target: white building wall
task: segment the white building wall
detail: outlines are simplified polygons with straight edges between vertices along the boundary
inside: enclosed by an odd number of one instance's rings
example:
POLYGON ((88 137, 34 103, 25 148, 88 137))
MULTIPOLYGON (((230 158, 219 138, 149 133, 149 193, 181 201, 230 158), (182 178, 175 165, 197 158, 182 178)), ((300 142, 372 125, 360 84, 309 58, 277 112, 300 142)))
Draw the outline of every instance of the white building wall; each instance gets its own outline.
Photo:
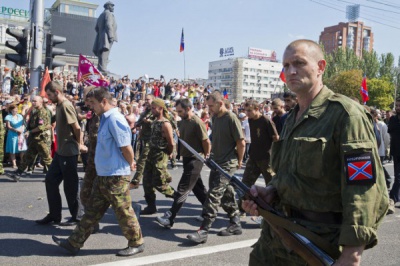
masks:
POLYGON ((282 64, 278 62, 272 62, 256 60, 245 58, 231 58, 218 61, 209 62, 209 76, 208 83, 212 85, 214 88, 222 91, 226 88, 230 99, 236 101, 242 101, 249 97, 260 101, 271 99, 271 94, 283 91, 283 87, 284 83, 279 78, 282 68, 282 64), (233 80, 237 80, 242 84, 233 85, 233 80), (234 70, 234 66, 239 66, 242 68, 234 70), (236 64, 238 60, 241 64, 236 64), (241 75, 237 77, 234 75, 241 75))

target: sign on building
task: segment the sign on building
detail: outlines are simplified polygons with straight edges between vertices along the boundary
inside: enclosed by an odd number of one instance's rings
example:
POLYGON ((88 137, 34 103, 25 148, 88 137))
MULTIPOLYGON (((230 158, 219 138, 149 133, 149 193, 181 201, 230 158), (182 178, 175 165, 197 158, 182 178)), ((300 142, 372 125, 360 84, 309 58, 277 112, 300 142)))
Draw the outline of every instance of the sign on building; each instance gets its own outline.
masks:
POLYGON ((227 48, 220 48, 220 57, 233 56, 234 54, 234 49, 233 47, 229 47, 227 48))
POLYGON ((277 61, 276 56, 276 52, 272 50, 263 49, 257 48, 249 47, 248 52, 248 58, 266 61, 277 61))

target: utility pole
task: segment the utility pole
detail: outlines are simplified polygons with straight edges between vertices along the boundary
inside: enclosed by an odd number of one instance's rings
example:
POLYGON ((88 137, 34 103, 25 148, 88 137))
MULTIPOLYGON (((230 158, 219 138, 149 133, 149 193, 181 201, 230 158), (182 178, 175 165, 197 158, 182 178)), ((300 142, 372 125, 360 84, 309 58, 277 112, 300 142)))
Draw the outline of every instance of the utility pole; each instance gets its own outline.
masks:
POLYGON ((32 49, 31 55, 30 74, 31 72, 30 81, 30 85, 31 89, 35 88, 40 86, 41 73, 42 69, 41 67, 42 63, 43 41, 44 35, 44 7, 43 0, 31 0, 31 8, 32 6, 31 15, 31 41, 32 39, 31 45, 32 49))

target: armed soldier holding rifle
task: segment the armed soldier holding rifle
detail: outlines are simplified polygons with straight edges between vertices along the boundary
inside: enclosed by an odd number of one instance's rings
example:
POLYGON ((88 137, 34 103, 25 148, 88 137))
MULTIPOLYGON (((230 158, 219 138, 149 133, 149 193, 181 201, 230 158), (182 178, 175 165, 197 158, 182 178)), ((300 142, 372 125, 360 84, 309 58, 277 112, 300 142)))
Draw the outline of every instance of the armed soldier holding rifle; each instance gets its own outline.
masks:
MULTIPOLYGON (((360 265, 361 257, 364 249, 371 248, 377 244, 377 227, 384 217, 388 208, 388 198, 383 171, 379 159, 372 123, 372 119, 362 106, 354 103, 351 99, 333 92, 323 85, 322 78, 326 65, 322 52, 318 44, 309 40, 297 40, 287 46, 283 59, 284 71, 288 87, 297 94, 298 104, 289 114, 279 140, 272 147, 271 163, 276 175, 267 187, 252 187, 250 193, 253 199, 244 201, 243 208, 254 215, 263 214, 263 210, 257 207, 257 201, 263 201, 274 205, 278 212, 284 213, 288 221, 295 221, 294 225, 300 225, 315 235, 322 241, 333 247, 338 252, 331 252, 321 247, 324 252, 337 254, 333 258, 336 262, 319 264, 323 265, 360 265)), ((277 225, 271 220, 265 219, 260 237, 250 255, 249 265, 314 265, 292 246, 289 239, 280 234, 279 228, 283 227, 289 232, 294 232, 281 224, 277 225)))

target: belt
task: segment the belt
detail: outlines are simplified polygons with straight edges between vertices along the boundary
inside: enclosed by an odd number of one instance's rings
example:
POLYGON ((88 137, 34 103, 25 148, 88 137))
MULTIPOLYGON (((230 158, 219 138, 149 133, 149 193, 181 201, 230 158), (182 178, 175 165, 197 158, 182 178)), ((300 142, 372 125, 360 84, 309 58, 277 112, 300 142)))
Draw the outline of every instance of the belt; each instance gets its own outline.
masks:
POLYGON ((332 212, 317 212, 305 210, 300 210, 294 207, 288 205, 284 205, 286 206, 283 206, 284 211, 287 216, 287 217, 291 218, 304 220, 312 222, 328 224, 341 224, 342 222, 342 217, 343 219, 342 213, 332 212))

